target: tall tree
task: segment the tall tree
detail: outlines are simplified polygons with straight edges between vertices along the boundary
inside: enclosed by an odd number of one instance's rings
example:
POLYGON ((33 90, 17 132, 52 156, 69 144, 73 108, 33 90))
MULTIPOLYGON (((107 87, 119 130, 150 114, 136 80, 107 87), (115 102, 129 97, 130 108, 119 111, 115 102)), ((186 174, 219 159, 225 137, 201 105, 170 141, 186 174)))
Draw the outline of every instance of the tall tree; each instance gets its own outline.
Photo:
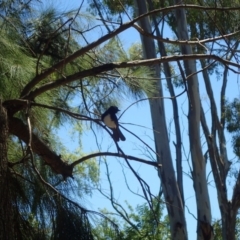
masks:
MULTIPOLYGON (((5 1, 0 4, 1 20, 1 44, 0 67, 1 77, 0 86, 1 108, 1 157, 0 161, 1 205, 1 239, 67 239, 93 239, 90 222, 88 216, 93 214, 106 219, 102 214, 97 214, 83 207, 72 199, 75 193, 72 188, 70 179, 66 185, 63 181, 74 176, 76 180, 72 183, 81 187, 80 196, 91 193, 91 183, 98 181, 98 165, 93 161, 94 157, 109 155, 142 162, 157 166, 149 161, 132 156, 127 156, 122 152, 101 152, 85 155, 81 151, 76 154, 67 153, 55 133, 62 125, 71 124, 77 128, 80 136, 83 126, 83 122, 89 122, 106 130, 111 135, 101 122, 98 110, 104 109, 110 102, 114 103, 121 94, 121 90, 110 94, 116 86, 115 80, 124 76, 126 80, 117 86, 121 89, 125 89, 139 97, 144 87, 152 85, 143 81, 137 81, 137 76, 142 75, 148 76, 148 71, 140 70, 136 68, 129 71, 124 70, 124 66, 117 67, 113 64, 105 64, 104 61, 113 62, 122 58, 126 58, 114 38, 117 32, 108 34, 89 44, 84 35, 89 31, 89 27, 83 28, 79 23, 78 18, 89 23, 90 15, 87 19, 80 14, 81 6, 75 11, 60 12, 50 7, 42 11, 34 7, 34 1, 19 2, 15 1, 5 1), (80 96, 77 107, 72 103, 76 96, 80 96), (76 37, 82 38, 77 42, 76 37)), ((117 226, 112 224, 113 229, 117 232, 117 226)))
MULTIPOLYGON (((196 194, 197 210, 197 220, 198 218, 197 235, 198 239, 212 239, 211 216, 211 209, 208 190, 207 184, 206 171, 206 166, 202 151, 201 141, 200 134, 200 113, 201 107, 200 102, 198 78, 196 74, 197 70, 195 62, 192 60, 184 61, 184 66, 186 78, 188 95, 189 106, 188 119, 188 123, 189 139, 193 170, 192 174, 195 193, 196 194)), ((179 39, 190 40, 187 32, 187 21, 186 17, 185 10, 181 8, 175 10, 175 18, 178 20, 176 29, 177 33, 179 39)), ((186 44, 187 45, 181 45, 181 53, 184 55, 191 55, 193 54, 192 50, 190 46, 186 44)), ((175 4, 179 4, 179 2, 175 1, 175 4)))
MULTIPOLYGON (((167 129, 162 86, 162 82, 160 79, 155 86, 158 91, 154 96, 154 99, 150 99, 150 104, 152 123, 154 131, 154 136, 156 151, 157 162, 159 162, 164 167, 159 169, 159 176, 161 180, 163 188, 163 192, 165 197, 166 202, 172 204, 167 204, 168 213, 170 225, 171 232, 171 236, 175 239, 183 239, 187 237, 186 225, 184 213, 183 202, 176 179, 173 166, 171 152, 169 144, 169 139, 167 129)), ((144 58, 147 59, 155 58, 157 57, 154 40, 143 35, 141 38, 144 52, 144 58)), ((139 24, 144 32, 151 34, 151 25, 148 16, 139 20, 139 24)), ((147 5, 145 1, 136 1, 136 7, 138 15, 139 16, 147 13, 147 5)), ((160 75, 160 66, 154 66, 155 70, 154 77, 159 79, 160 75)))
MULTIPOLYGON (((179 130, 177 107, 173 100, 177 149, 177 178, 174 172, 172 152, 170 147, 163 101, 163 89, 160 81, 148 80, 161 77, 159 64, 163 64, 163 70, 168 78, 178 65, 182 80, 175 76, 177 86, 182 86, 189 103, 188 125, 190 150, 193 169, 191 173, 197 202, 197 229, 198 239, 212 239, 211 214, 206 172, 206 163, 203 155, 202 140, 200 134, 200 119, 207 144, 207 150, 218 195, 219 205, 222 217, 222 231, 225 239, 235 239, 234 231, 239 203, 239 171, 235 180, 231 202, 228 201, 226 180, 230 165, 226 153, 224 132, 226 108, 225 103, 225 93, 228 70, 239 73, 233 68, 239 68, 238 60, 238 39, 234 30, 223 32, 210 15, 222 20, 222 11, 239 11, 239 6, 226 7, 229 3, 220 7, 210 2, 206 5, 178 5, 168 2, 160 8, 156 2, 136 1, 138 12, 133 11, 136 17, 132 18, 127 11, 133 2, 129 1, 116 3, 104 2, 110 5, 111 12, 118 15, 116 22, 111 14, 105 19, 106 14, 102 14, 102 2, 98 2, 96 8, 101 18, 104 28, 96 22, 90 20, 92 16, 82 15, 82 4, 76 11, 58 12, 53 9, 48 9, 42 12, 35 8, 31 1, 4 1, 0 4, 1 18, 0 71, 1 75, 0 88, 1 99, 0 118, 2 125, 0 139, 1 157, 0 161, 1 215, 3 216, 1 228, 5 238, 32 239, 66 239, 66 237, 92 239, 91 226, 88 215, 94 213, 84 208, 71 198, 73 191, 62 182, 74 176, 79 181, 73 183, 86 186, 81 176, 85 176, 88 168, 93 173, 97 168, 91 158, 103 156, 113 156, 123 158, 141 185, 143 194, 148 204, 149 209, 153 210, 153 198, 148 186, 132 167, 129 161, 139 161, 157 168, 161 181, 168 212, 172 239, 188 239, 184 207, 184 186, 182 182, 179 130), (74 124, 81 134, 85 122, 94 131, 102 129, 112 136, 111 132, 104 126, 100 119, 100 113, 110 104, 117 104, 119 99, 125 93, 130 93, 139 99, 146 94, 150 99, 156 149, 156 162, 129 155, 122 150, 116 141, 116 152, 108 151, 77 155, 66 153, 63 146, 57 138, 55 132, 61 125, 74 124), (144 54, 132 59, 123 49, 117 35, 133 26, 142 36, 144 54), (211 72, 224 65, 223 83, 221 94, 221 113, 217 120, 216 108, 208 77, 211 72), (197 75, 198 71, 202 73, 211 105, 212 126, 210 131, 201 106, 197 75), (161 58, 156 53, 155 43, 152 39, 164 42, 169 49, 179 53, 165 56, 168 52, 160 48, 161 58), (177 40, 165 39, 162 31, 157 32, 167 22, 176 35, 177 40), (195 14, 187 21, 190 13, 196 9, 204 15, 196 25, 190 19, 198 19, 195 14), (209 53, 209 43, 213 48, 224 41, 226 48, 224 55, 219 49, 209 53), (93 41, 89 33, 97 28, 101 34, 93 41), (123 13, 128 13, 129 21, 123 24, 123 13), (195 35, 190 36, 194 39, 189 40, 188 31, 195 35), (198 68, 195 61, 200 63, 202 69, 198 68), (169 62, 180 63, 169 66, 169 62), (13 221, 14 228, 8 229, 13 221), (232 45, 232 37, 236 44, 232 45), (89 168, 83 167, 84 162, 89 168)), ((177 98, 174 93, 170 79, 167 84, 172 98, 177 98)), ((97 181, 97 174, 89 175, 89 181, 97 181)), ((85 189, 81 187, 81 193, 86 194, 85 189)), ((232 25, 225 24, 224 29, 232 25)))
MULTIPOLYGON (((211 239, 213 235, 211 224, 211 213, 209 195, 209 190, 206 172, 206 156, 209 156, 211 168, 213 172, 213 176, 217 191, 219 206, 222 218, 222 234, 225 239, 235 239, 235 226, 238 206, 238 202, 236 192, 238 188, 238 180, 235 178, 235 184, 234 191, 230 204, 227 195, 227 186, 225 185, 230 167, 230 163, 227 156, 225 133, 226 109, 225 102, 227 98, 226 93, 227 79, 229 70, 229 66, 224 66, 222 89, 221 88, 220 114, 218 115, 218 110, 215 98, 210 81, 210 77, 215 70, 219 79, 221 76, 219 70, 222 66, 215 61, 200 57, 201 54, 210 53, 225 59, 238 63, 237 49, 238 49, 238 32, 234 25, 240 18, 236 12, 240 5, 236 2, 232 3, 228 2, 198 2, 194 1, 190 3, 198 5, 184 5, 178 2, 165 2, 161 4, 148 0, 150 1, 135 1, 139 9, 145 9, 137 15, 135 7, 133 11, 136 16, 148 12, 149 19, 141 19, 135 28, 140 32, 144 51, 144 57, 148 59, 147 55, 151 55, 150 59, 157 56, 153 44, 153 39, 157 40, 161 57, 166 56, 165 45, 170 49, 170 44, 176 44, 172 47, 175 52, 186 57, 183 62, 183 66, 178 62, 179 69, 182 79, 176 81, 176 85, 184 86, 189 102, 188 124, 189 138, 189 146, 191 155, 192 165, 191 176, 193 181, 197 205, 197 229, 198 239, 211 239), (210 100, 212 125, 210 126, 209 122, 204 115, 203 104, 200 100, 198 77, 202 76, 208 96, 210 100), (161 34, 167 22, 179 41, 170 40, 168 35, 165 39, 161 34), (207 146, 207 154, 203 155, 203 142, 200 133, 203 129, 207 146), (199 44, 194 43, 195 38, 200 39, 199 44), (198 59, 201 66, 196 65, 196 59, 198 59), (199 54, 195 59, 194 54, 199 54), (147 25, 148 20, 152 22, 147 25), (220 12, 224 9, 224 13, 220 12)), ((111 13, 116 14, 126 13, 130 17, 128 9, 131 4, 127 1, 121 1, 119 5, 112 5, 107 3, 111 13)), ((169 148, 164 145, 166 141, 164 134, 158 136, 155 132, 156 159, 169 148), (159 151, 158 143, 165 149, 159 151)), ((178 184, 182 198, 184 198, 181 176, 181 149, 178 148, 176 165, 178 184)), ((152 111, 152 116, 153 122, 158 119, 162 129, 166 125, 161 120, 164 115, 164 110, 159 114, 158 109, 165 109, 162 107, 152 111)), ((164 163, 161 171, 166 172, 170 176, 174 176, 174 172, 167 167, 172 164, 164 163)), ((166 62, 163 67, 164 74, 169 81, 171 75, 166 62)), ((174 121, 176 134, 176 142, 180 144, 178 121, 174 121)), ((177 108, 177 104, 173 105, 174 113, 174 120, 178 118, 177 108)), ((176 99, 171 87, 168 80, 168 86, 171 97, 176 99)), ((163 97, 161 87, 158 87, 160 97, 163 97)), ((158 129, 162 133, 157 125, 153 123, 153 129, 158 129)), ((167 186, 166 182, 162 180, 163 188, 167 186)), ((169 197, 164 190, 165 197, 166 201, 169 197)), ((237 139, 235 134, 235 147, 237 147, 237 139)), ((178 235, 177 238, 182 239, 186 237, 178 235)), ((230 126, 231 132, 236 131, 230 126)), ((172 237, 175 237, 173 230, 172 237)), ((235 69, 231 69, 236 73, 235 69)), ((179 217, 174 215, 176 219, 179 217)), ((178 147, 182 145, 177 144, 178 147)))

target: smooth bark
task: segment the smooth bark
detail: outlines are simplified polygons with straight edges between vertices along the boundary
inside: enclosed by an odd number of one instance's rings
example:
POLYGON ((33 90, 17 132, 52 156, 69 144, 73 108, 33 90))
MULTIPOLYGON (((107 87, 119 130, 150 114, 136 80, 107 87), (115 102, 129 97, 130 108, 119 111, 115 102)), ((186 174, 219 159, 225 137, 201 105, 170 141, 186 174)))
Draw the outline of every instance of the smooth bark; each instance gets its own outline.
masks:
MULTIPOLYGON (((163 95, 161 80, 159 80, 157 84, 157 92, 154 97, 158 97, 159 98, 150 101, 150 107, 152 119, 152 123, 154 132, 154 136, 157 159, 158 163, 162 164, 162 168, 159 169, 159 176, 162 183, 164 196, 167 204, 167 207, 170 224, 170 228, 172 239, 177 240, 187 239, 187 234, 185 218, 183 205, 179 188, 177 183, 173 166, 171 153, 169 144, 169 140, 167 130, 164 106, 163 95)), ((153 39, 143 36, 141 36, 142 43, 144 52, 144 58, 147 59, 156 58, 156 51, 153 39)), ((139 24, 144 31, 151 34, 151 28, 149 18, 140 19, 139 24)), ((138 14, 139 15, 143 14, 147 12, 147 7, 145 1, 138 0, 136 3, 138 14)), ((151 68, 154 70, 154 77, 160 78, 160 67, 157 65, 151 68)))
MULTIPOLYGON (((189 136, 190 149, 193 168, 192 176, 193 180, 194 188, 196 196, 197 214, 197 240, 205 240, 212 239, 213 235, 211 224, 211 212, 209 196, 206 175, 206 164, 203 155, 201 146, 200 129, 200 99, 198 85, 198 78, 196 72, 197 72, 196 65, 195 61, 191 60, 185 60, 184 63, 185 72, 187 77, 187 82, 189 102, 188 122, 189 136)), ((178 38, 183 40, 188 40, 188 34, 186 17, 184 9, 175 9, 175 15, 177 26, 177 30, 178 38)), ((181 45, 181 53, 184 55, 188 55, 192 54, 192 50, 190 46, 186 44, 187 45, 181 45)), ((179 4, 177 1, 174 3, 179 4)))
MULTIPOLYGON (((230 168, 230 162, 228 159, 226 148, 226 142, 225 138, 224 129, 225 120, 223 117, 225 114, 225 93, 227 81, 227 76, 228 70, 226 67, 223 75, 223 79, 221 95, 221 114, 219 119, 217 111, 217 108, 210 79, 206 69, 203 71, 203 76, 207 93, 210 101, 211 109, 211 115, 212 121, 211 132, 209 131, 203 111, 203 109, 201 113, 201 121, 205 137, 206 137, 207 141, 210 162, 212 170, 218 196, 218 202, 220 210, 221 215, 222 227, 222 238, 235 240, 235 233, 237 212, 239 207, 239 198, 238 194, 233 193, 232 201, 228 201, 227 192, 227 187, 226 180, 228 172, 230 168), (219 149, 217 146, 218 143, 219 149)), ((234 192, 239 191, 239 180, 235 184, 234 192)), ((206 67, 205 61, 201 61, 201 65, 204 70, 206 67)), ((235 50, 239 46, 236 43, 235 50)), ((228 57, 231 59, 234 56, 232 55, 228 57)))
MULTIPOLYGON (((162 63, 164 74, 165 75, 168 88, 171 97, 173 112, 173 117, 175 130, 176 138, 176 143, 174 143, 176 151, 176 163, 177 181, 182 200, 183 206, 185 205, 184 198, 183 179, 182 158, 182 142, 180 126, 179 118, 178 105, 177 100, 172 81, 172 76, 170 64, 171 63, 166 62, 162 63)), ((156 33, 156 35, 159 39, 163 38, 162 34, 160 32, 157 20, 155 16, 153 15, 152 17, 156 33)), ((159 41, 157 42, 160 53, 162 57, 167 56, 167 51, 163 42, 159 41)), ((152 11, 154 6, 152 0, 148 0, 150 10, 152 11)))

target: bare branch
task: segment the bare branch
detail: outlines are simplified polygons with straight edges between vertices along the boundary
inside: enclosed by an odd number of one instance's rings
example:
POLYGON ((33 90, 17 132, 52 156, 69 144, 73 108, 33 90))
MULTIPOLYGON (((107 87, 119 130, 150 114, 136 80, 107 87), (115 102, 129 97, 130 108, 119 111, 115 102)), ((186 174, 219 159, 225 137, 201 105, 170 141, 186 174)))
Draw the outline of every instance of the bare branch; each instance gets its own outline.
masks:
POLYGON ((204 48, 203 49, 207 50, 206 46, 202 45, 210 42, 214 42, 218 40, 225 39, 235 36, 240 33, 240 31, 235 31, 235 32, 224 35, 222 35, 212 38, 203 39, 201 40, 197 39, 193 41, 191 40, 172 40, 168 38, 164 38, 156 36, 151 33, 149 33, 145 31, 139 26, 135 24, 133 26, 140 34, 145 36, 156 40, 165 43, 169 43, 177 45, 181 44, 198 45, 199 45, 204 48))
POLYGON ((87 155, 75 161, 70 165, 73 167, 74 167, 78 164, 83 162, 87 160, 95 157, 106 156, 111 156, 123 158, 126 158, 130 160, 141 162, 146 164, 151 165, 155 167, 161 167, 161 165, 157 163, 143 159, 129 155, 124 155, 119 153, 107 152, 97 152, 99 153, 95 153, 87 155))

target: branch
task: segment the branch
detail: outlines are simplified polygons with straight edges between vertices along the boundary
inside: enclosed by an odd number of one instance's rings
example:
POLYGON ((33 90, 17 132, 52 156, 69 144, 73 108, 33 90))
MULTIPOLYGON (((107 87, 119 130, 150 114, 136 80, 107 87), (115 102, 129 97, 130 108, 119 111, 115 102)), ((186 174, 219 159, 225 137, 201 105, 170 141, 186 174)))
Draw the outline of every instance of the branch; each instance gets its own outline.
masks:
POLYGON ((61 198, 65 199, 65 200, 73 205, 77 208, 81 210, 81 213, 86 214, 92 214, 100 216, 100 217, 105 219, 111 223, 114 227, 116 229, 118 229, 118 226, 110 219, 104 215, 102 213, 90 210, 84 208, 74 201, 67 197, 59 191, 56 188, 46 181, 44 179, 41 175, 37 168, 33 165, 34 170, 36 173, 38 177, 42 184, 55 193, 55 195, 60 197, 61 198))
POLYGON ((97 153, 90 154, 88 155, 83 157, 78 160, 74 161, 70 166, 73 168, 78 164, 83 162, 87 160, 95 157, 106 156, 113 156, 122 158, 136 161, 141 162, 146 164, 151 165, 155 167, 161 167, 161 164, 160 164, 150 161, 139 158, 129 155, 125 155, 117 153, 107 152, 99 152, 97 153))
POLYGON ((203 44, 210 42, 216 42, 214 41, 232 37, 240 33, 240 31, 236 31, 225 35, 221 35, 216 37, 204 39, 201 40, 197 39, 195 41, 191 40, 172 40, 168 38, 164 38, 156 36, 151 33, 149 33, 145 31, 139 26, 135 24, 133 26, 140 34, 145 36, 156 40, 165 43, 176 44, 180 45, 182 44, 199 45, 206 49, 206 48, 203 44))
MULTIPOLYGON (((117 35, 131 27, 142 18, 149 16, 153 14, 159 14, 160 12, 165 13, 175 9, 182 8, 200 9, 203 10, 207 11, 211 10, 220 11, 227 11, 234 10, 236 11, 240 9, 240 7, 231 7, 227 8, 220 7, 222 8, 212 7, 207 7, 195 5, 190 5, 185 4, 181 5, 178 5, 172 6, 165 8, 157 9, 144 14, 136 18, 131 21, 121 25, 119 28, 107 34, 95 41, 80 49, 68 57, 62 60, 56 64, 49 68, 44 72, 41 74, 36 76, 26 85, 21 94, 21 97, 23 97, 29 93, 33 87, 37 85, 40 81, 44 79, 51 74, 57 70, 58 70, 67 64, 71 62, 80 56, 84 54, 90 50, 98 46, 117 35)), ((186 44, 186 41, 177 41, 175 42, 179 44, 179 43, 186 44)), ((196 40, 196 44, 200 43, 196 40)))
MULTIPOLYGON (((223 59, 219 56, 208 54, 190 54, 192 55, 171 56, 167 56, 163 57, 144 60, 140 60, 125 62, 119 62, 109 63, 105 64, 73 74, 43 85, 41 87, 37 88, 29 93, 22 98, 27 99, 33 99, 37 96, 47 91, 61 86, 72 82, 76 80, 81 79, 99 74, 105 72, 120 68, 126 68, 140 66, 148 66, 168 62, 186 60, 194 60, 209 59, 213 59, 220 62, 229 68, 229 65, 240 68, 240 64, 236 63, 223 59)), ((239 73, 237 70, 231 69, 234 73, 239 73)))
MULTIPOLYGON (((51 150, 46 144, 42 142, 34 132, 32 132, 31 141, 31 145, 33 152, 37 154, 43 158, 46 164, 50 166, 54 172, 55 171, 57 174, 61 174, 64 178, 68 177, 72 177, 72 175, 73 167, 62 160, 61 157, 51 150)), ((14 135, 21 139, 23 141, 28 145, 29 143, 29 130, 28 128, 20 119, 12 117, 13 118, 9 118, 9 133, 14 135)))
POLYGON ((119 215, 121 217, 134 229, 138 232, 139 232, 138 228, 137 227, 130 219, 129 215, 122 205, 117 202, 114 197, 114 190, 112 186, 112 183, 110 178, 109 169, 107 164, 105 161, 105 164, 107 172, 107 179, 109 184, 110 192, 110 196, 109 196, 106 194, 100 189, 98 189, 101 194, 105 197, 110 200, 111 203, 113 208, 119 215))
POLYGON ((36 76, 26 85, 21 94, 22 98, 24 96, 35 86, 42 80, 57 70, 61 68, 67 64, 71 62, 80 56, 84 54, 94 48, 98 46, 104 42, 112 38, 118 34, 124 31, 133 25, 136 21, 132 21, 122 25, 119 28, 112 32, 100 38, 96 41, 92 43, 87 45, 87 46, 82 48, 74 53, 68 57, 62 60, 56 64, 49 68, 44 72, 41 74, 36 76))

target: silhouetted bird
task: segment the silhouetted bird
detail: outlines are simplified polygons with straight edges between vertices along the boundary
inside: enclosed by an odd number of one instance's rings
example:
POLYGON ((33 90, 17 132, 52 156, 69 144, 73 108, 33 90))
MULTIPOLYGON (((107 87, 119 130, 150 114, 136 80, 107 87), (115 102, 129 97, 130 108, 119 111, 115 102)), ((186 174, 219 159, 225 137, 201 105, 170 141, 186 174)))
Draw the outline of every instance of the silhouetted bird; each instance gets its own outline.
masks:
POLYGON ((119 110, 120 111, 116 106, 112 106, 106 110, 104 114, 102 114, 101 118, 102 120, 108 128, 109 127, 113 132, 113 139, 118 142, 120 140, 125 141, 126 139, 124 135, 122 133, 119 128, 118 120, 116 116, 116 114, 119 110))

